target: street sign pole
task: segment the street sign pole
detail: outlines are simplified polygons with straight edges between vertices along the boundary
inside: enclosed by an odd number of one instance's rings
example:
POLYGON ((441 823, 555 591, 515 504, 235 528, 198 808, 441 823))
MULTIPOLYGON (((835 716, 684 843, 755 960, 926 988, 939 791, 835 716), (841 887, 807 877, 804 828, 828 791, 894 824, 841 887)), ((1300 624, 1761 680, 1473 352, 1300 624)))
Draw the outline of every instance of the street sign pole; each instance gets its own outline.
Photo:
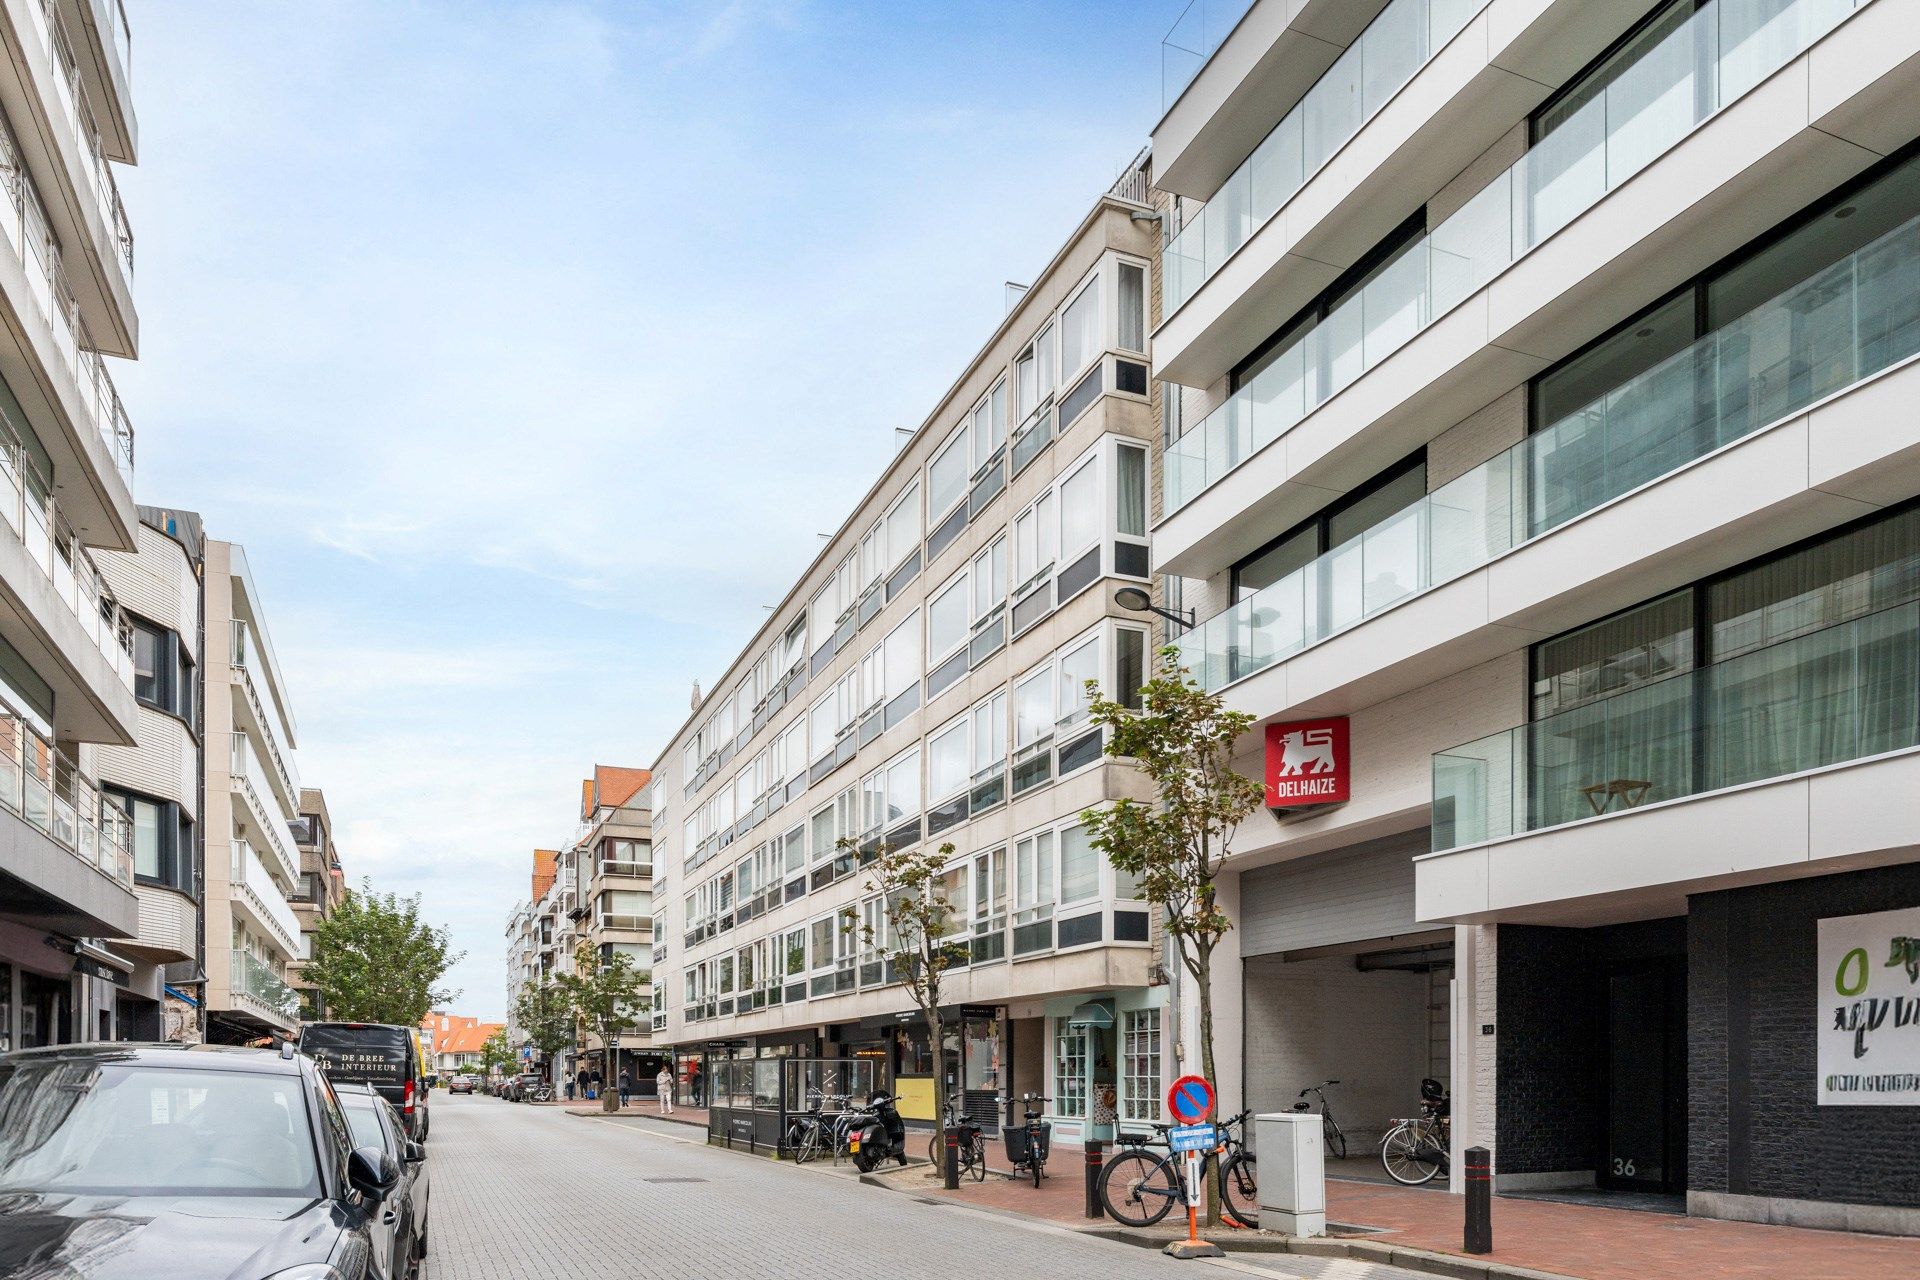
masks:
POLYGON ((1198 1208, 1204 1193, 1204 1152, 1218 1146, 1218 1133, 1210 1121, 1216 1096, 1210 1082, 1200 1076, 1188 1075, 1177 1079, 1169 1088, 1167 1099, 1168 1112, 1181 1123, 1168 1132, 1169 1147, 1183 1155, 1189 1232, 1187 1240, 1170 1242, 1162 1251, 1169 1256, 1180 1259, 1225 1256, 1217 1245, 1201 1240, 1198 1234, 1198 1208))

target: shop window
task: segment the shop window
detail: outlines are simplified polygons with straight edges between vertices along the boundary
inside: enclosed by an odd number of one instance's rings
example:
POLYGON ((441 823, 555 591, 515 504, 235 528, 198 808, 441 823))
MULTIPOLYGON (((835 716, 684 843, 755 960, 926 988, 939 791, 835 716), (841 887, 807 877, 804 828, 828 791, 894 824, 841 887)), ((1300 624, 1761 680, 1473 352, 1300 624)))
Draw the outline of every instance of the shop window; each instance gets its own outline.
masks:
POLYGON ((1089 1060, 1088 1035, 1084 1029, 1072 1028, 1064 1019, 1056 1022, 1054 1113, 1062 1118, 1077 1118, 1086 1116, 1089 1060))
POLYGON ((1121 1119, 1157 1121, 1160 1113, 1162 1085, 1161 1076, 1161 1015, 1159 1009, 1126 1011, 1123 1023, 1121 1093, 1121 1119))

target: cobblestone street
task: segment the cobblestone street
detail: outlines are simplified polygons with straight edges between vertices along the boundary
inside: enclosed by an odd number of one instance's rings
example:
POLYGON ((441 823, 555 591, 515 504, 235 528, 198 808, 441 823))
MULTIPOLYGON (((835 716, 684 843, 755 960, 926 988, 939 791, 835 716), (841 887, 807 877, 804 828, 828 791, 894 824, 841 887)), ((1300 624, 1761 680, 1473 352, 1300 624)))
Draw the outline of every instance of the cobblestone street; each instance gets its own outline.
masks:
POLYGON ((434 1100, 432 1222, 428 1280, 707 1280, 719 1277, 841 1280, 855 1272, 903 1280, 949 1280, 953 1277, 1099 1277, 1103 1280, 1156 1280, 1196 1274, 1312 1277, 1316 1280, 1408 1280, 1414 1273, 1352 1261, 1241 1255, 1224 1266, 1174 1262, 1148 1250, 864 1185, 845 1173, 798 1168, 706 1147, 697 1128, 631 1120, 611 1122, 485 1098, 439 1096, 434 1100))

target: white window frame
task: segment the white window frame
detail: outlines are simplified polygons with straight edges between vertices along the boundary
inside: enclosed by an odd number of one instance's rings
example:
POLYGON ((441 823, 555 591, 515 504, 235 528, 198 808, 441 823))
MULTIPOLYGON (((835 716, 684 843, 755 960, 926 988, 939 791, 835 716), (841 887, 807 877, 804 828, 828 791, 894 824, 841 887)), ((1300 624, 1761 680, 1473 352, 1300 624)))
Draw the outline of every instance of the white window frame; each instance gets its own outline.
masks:
POLYGON ((971 738, 971 723, 973 714, 970 710, 955 717, 927 737, 925 752, 925 765, 927 772, 925 804, 931 807, 969 791, 972 783, 973 761, 971 738), (949 743, 957 736, 960 746, 960 766, 957 771, 958 785, 940 789, 934 786, 934 763, 937 744, 949 743))
POLYGON ((926 669, 932 671, 969 643, 973 618, 969 567, 963 566, 929 594, 925 611, 927 631, 924 650, 926 669), (960 593, 959 622, 956 639, 936 649, 933 631, 935 607, 937 603, 944 601, 956 590, 960 593))
POLYGON ((936 528, 959 505, 965 502, 973 469, 970 448, 970 419, 962 422, 929 459, 926 475, 927 519, 929 528, 936 528), (960 470, 959 483, 953 499, 936 509, 934 471, 957 450, 960 470))

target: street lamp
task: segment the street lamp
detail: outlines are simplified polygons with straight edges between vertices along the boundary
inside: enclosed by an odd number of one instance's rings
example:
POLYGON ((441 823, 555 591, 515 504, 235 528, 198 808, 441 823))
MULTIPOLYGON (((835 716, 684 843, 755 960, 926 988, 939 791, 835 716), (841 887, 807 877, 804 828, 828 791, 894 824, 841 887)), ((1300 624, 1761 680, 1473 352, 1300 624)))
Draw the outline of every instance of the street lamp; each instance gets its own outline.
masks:
POLYGON ((1148 592, 1142 588, 1127 586, 1116 590, 1113 597, 1115 603, 1122 608, 1132 612, 1151 613, 1190 630, 1196 624, 1194 610, 1172 611, 1154 605, 1148 592))

